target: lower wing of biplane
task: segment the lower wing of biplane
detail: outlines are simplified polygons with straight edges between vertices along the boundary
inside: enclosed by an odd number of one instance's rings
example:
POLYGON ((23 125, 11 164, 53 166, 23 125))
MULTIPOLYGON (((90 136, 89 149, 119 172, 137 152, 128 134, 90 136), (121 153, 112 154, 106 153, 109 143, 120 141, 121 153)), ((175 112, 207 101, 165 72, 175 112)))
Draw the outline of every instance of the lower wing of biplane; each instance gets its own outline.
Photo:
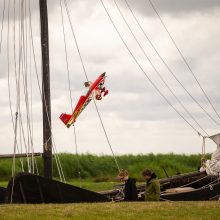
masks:
POLYGON ((92 99, 91 97, 86 98, 86 96, 81 96, 75 109, 72 115, 71 115, 64 113, 60 115, 60 118, 63 122, 68 128, 73 124, 74 124, 77 118, 80 114, 82 112, 92 99))

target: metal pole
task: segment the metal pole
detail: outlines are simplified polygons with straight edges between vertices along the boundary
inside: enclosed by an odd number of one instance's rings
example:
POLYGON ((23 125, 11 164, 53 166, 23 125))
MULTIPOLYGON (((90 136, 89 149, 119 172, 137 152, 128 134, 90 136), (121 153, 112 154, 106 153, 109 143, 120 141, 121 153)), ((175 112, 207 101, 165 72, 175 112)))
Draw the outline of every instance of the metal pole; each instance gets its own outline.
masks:
POLYGON ((47 4, 47 0, 39 0, 40 13, 41 31, 41 38, 42 60, 42 95, 43 117, 43 146, 44 172, 44 176, 48 178, 52 178, 52 153, 51 122, 51 110, 50 89, 50 80, 49 59, 49 50, 48 29, 48 21, 47 4))

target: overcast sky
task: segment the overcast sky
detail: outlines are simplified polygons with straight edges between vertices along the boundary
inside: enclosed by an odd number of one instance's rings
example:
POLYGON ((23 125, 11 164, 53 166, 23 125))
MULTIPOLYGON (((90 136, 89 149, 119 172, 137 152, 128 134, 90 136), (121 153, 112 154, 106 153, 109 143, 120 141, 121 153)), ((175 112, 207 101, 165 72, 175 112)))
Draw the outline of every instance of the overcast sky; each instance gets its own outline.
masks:
MULTIPOLYGON (((131 56, 115 30, 99 0, 68 0, 68 5, 72 23, 86 71, 91 81, 95 80, 101 72, 107 72, 106 85, 110 94, 97 103, 111 146, 116 154, 161 153, 201 153, 202 137, 183 120, 155 89, 131 56)), ((151 0, 166 26, 216 110, 220 114, 220 95, 219 90, 220 78, 219 74, 220 64, 220 31, 219 27, 220 19, 220 1, 214 0, 189 0, 185 1, 163 0, 151 0)), ((147 40, 132 16, 124 0, 117 0, 118 5, 139 42, 155 67, 178 98, 209 135, 219 133, 220 120, 216 115, 187 67, 178 52, 151 6, 148 0, 127 1, 129 4, 151 42, 172 71, 181 83, 200 105, 215 119, 217 123, 213 122, 207 115, 188 95, 167 69, 147 40)), ((70 76, 70 81, 72 96, 72 108, 70 99, 60 4, 58 0, 48 0, 50 58, 52 126, 55 143, 58 151, 63 152, 75 152, 74 127, 67 129, 59 119, 59 115, 64 112, 71 113, 84 89, 83 84, 86 79, 80 61, 65 8, 63 10, 70 76)), ((12 1, 10 8, 10 13, 8 17, 8 1, 6 1, 0 62, 1 69, 0 74, 0 147, 1 153, 13 153, 14 135, 9 105, 9 86, 11 91, 12 113, 15 114, 17 97, 15 89, 15 64, 18 72, 19 66, 19 49, 18 42, 19 24, 18 1, 15 6, 16 63, 14 59, 14 51, 13 33, 14 6, 12 1), (7 42, 9 46, 9 69, 8 71, 7 42), (9 25, 9 42, 7 39, 9 25)), ((76 126, 78 153, 111 154, 110 149, 93 103, 91 102, 78 118, 76 126)), ((192 126, 204 135, 206 135, 187 115, 157 75, 128 29, 118 11, 116 6, 112 0, 103 0, 122 37, 145 72, 169 101, 192 126)), ((33 56, 27 48, 28 84, 28 92, 30 108, 32 101, 34 147, 36 152, 42 151, 42 110, 39 91, 34 67, 33 56), (30 84, 30 74, 33 78, 30 84)), ((34 43, 38 74, 41 79, 40 32, 38 1, 31 1, 31 11, 34 43)), ((24 91, 22 86, 20 102, 25 134, 27 132, 24 96, 24 91)), ((213 142, 207 140, 207 151, 211 152, 216 148, 213 142)), ((3 0, 0 0, 0 15, 1 21, 3 16, 3 0)), ((18 139, 20 143, 20 124, 18 130, 18 139)), ((25 25, 29 26, 28 20, 25 25)), ((30 45, 29 39, 26 44, 30 45)), ((23 87, 23 77, 21 83, 23 87)), ((27 20, 29 15, 26 13, 27 20)))

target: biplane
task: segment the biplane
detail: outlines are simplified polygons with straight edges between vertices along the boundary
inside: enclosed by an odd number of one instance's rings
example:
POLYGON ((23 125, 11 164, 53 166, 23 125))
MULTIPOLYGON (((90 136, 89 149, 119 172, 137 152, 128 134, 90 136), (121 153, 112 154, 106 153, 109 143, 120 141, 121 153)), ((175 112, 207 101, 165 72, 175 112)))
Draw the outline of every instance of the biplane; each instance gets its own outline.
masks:
POLYGON ((89 88, 87 92, 80 97, 76 106, 72 114, 72 115, 64 113, 61 114, 59 118, 61 119, 61 120, 68 128, 75 123, 76 120, 82 111, 83 111, 93 98, 94 95, 96 100, 101 100, 102 98, 102 96, 106 96, 108 94, 108 90, 105 89, 105 87, 103 87, 105 81, 106 75, 105 76, 106 73, 105 72, 101 74, 93 83, 89 81, 84 83, 85 87, 87 87, 89 88))

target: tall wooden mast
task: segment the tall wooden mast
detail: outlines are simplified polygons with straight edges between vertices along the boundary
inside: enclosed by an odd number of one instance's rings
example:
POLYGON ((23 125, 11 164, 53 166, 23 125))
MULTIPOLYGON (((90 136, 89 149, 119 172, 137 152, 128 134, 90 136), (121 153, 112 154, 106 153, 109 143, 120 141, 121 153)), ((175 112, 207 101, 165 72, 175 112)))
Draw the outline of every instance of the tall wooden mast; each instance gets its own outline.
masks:
POLYGON ((44 154, 43 152, 44 166, 44 176, 48 178, 52 178, 52 138, 51 133, 52 135, 51 128, 51 110, 50 89, 50 79, 49 58, 49 49, 48 28, 48 19, 47 4, 47 0, 39 0, 40 15, 41 31, 41 38, 42 60, 42 95, 43 117, 43 148, 44 154))

